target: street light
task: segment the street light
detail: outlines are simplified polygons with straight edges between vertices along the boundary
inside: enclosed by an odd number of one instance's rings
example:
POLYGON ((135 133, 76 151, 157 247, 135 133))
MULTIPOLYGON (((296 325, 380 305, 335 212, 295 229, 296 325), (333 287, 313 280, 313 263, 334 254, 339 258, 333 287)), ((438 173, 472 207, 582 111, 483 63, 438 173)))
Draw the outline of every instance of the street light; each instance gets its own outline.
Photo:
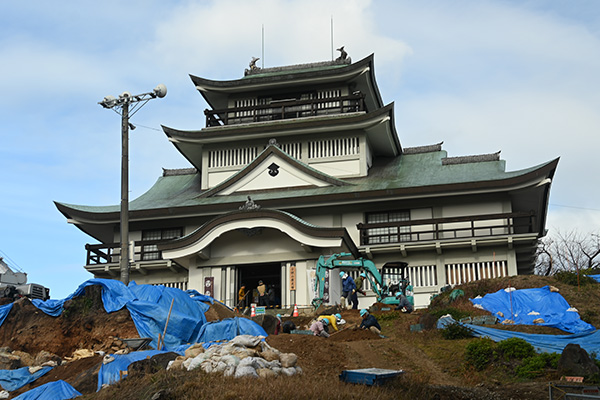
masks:
POLYGON ((120 224, 121 250, 120 257, 120 279, 126 286, 129 282, 129 233, 128 204, 129 200, 128 189, 128 135, 130 126, 132 130, 136 128, 128 122, 131 117, 150 100, 156 98, 162 98, 166 96, 167 90, 166 85, 160 84, 151 92, 136 95, 132 95, 128 92, 124 92, 117 98, 110 95, 105 97, 99 104, 108 109, 112 109, 122 117, 121 129, 122 133, 121 183, 120 224), (130 104, 134 104, 133 105, 130 111, 130 104))

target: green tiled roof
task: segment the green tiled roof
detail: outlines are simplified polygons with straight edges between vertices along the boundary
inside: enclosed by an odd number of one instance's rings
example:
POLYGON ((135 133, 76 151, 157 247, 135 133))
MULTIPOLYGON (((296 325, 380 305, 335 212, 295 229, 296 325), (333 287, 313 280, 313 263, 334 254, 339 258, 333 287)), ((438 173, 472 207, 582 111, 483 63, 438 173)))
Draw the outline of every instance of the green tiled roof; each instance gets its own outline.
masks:
MULTIPOLYGON (((162 176, 145 194, 130 202, 129 211, 236 203, 243 204, 249 194, 259 205, 262 198, 270 200, 299 198, 337 194, 353 194, 391 190, 414 189, 433 187, 440 185, 453 185, 500 181, 525 175, 552 163, 552 161, 529 168, 505 173, 505 160, 475 162, 447 165, 442 165, 442 159, 447 157, 446 150, 414 154, 404 154, 400 157, 388 158, 381 157, 377 159, 366 177, 343 179, 353 185, 277 190, 255 193, 232 194, 225 196, 216 195, 207 197, 198 197, 202 192, 200 188, 200 178, 197 173, 184 175, 162 176)), ((64 205, 72 209, 92 213, 107 213, 120 211, 119 205, 97 207, 99 206, 64 205)))

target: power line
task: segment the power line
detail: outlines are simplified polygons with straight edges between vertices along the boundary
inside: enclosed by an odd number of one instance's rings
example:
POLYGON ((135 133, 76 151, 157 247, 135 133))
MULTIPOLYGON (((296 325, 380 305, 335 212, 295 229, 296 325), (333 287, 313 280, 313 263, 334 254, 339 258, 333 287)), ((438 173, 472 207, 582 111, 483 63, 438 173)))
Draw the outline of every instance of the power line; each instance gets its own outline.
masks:
POLYGON ((564 205, 556 204, 549 204, 550 206, 559 207, 576 209, 592 211, 600 211, 600 209, 592 208, 581 207, 564 205))

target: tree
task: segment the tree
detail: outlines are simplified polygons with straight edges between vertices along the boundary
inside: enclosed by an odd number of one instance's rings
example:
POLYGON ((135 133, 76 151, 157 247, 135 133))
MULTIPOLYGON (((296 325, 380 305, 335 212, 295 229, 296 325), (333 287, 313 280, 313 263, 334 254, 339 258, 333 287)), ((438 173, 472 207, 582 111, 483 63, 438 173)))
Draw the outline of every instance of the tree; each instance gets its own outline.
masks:
POLYGON ((563 271, 578 271, 581 269, 594 269, 600 267, 600 232, 594 232, 585 234, 575 230, 564 233, 558 230, 553 236, 547 236, 539 242, 536 254, 536 262, 534 272, 539 275, 553 275, 558 272, 563 271))

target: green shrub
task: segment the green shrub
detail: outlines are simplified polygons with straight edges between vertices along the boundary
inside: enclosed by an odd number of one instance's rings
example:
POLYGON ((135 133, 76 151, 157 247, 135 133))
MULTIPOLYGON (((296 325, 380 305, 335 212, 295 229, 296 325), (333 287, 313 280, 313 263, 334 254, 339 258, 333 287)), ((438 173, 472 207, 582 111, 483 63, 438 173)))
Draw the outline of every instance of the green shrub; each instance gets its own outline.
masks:
POLYGON ((514 337, 500 341, 497 345, 496 348, 499 354, 503 356, 507 359, 514 359, 521 360, 530 357, 534 356, 536 353, 534 347, 529 343, 523 339, 514 337))
POLYGON ((524 359, 520 366, 515 368, 516 375, 522 378, 526 378, 530 379, 542 375, 547 368, 556 369, 560 355, 556 353, 541 353, 524 359))
POLYGON ((465 363, 472 365, 477 370, 484 370, 496 357, 494 342, 488 338, 482 338, 471 342, 466 346, 465 363))
POLYGON ((400 318, 401 314, 400 312, 394 311, 390 311, 392 312, 379 313, 375 313, 372 315, 376 316, 377 320, 380 322, 384 321, 393 320, 400 318))
POLYGON ((441 334, 444 339, 451 340, 468 338, 472 337, 473 330, 470 328, 456 322, 444 326, 446 327, 440 329, 441 334))
POLYGON ((594 279, 586 275, 580 271, 579 274, 575 271, 562 271, 555 274, 554 278, 560 282, 563 283, 575 286, 583 286, 589 284, 595 284, 596 282, 594 279))

